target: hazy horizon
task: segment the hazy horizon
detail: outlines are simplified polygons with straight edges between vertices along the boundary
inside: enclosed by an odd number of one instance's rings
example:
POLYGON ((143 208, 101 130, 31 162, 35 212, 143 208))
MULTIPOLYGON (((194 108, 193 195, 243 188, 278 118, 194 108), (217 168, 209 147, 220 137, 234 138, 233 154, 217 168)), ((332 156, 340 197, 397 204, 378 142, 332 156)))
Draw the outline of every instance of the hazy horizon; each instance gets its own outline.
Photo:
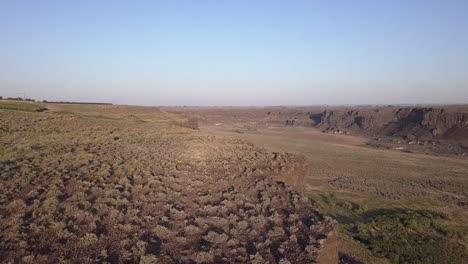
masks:
POLYGON ((2 38, 0 45, 0 96, 13 97, 25 92, 28 97, 41 100, 107 102, 118 104, 183 106, 275 106, 395 104, 468 104, 468 1, 390 1, 383 3, 368 1, 252 1, 219 2, 215 1, 141 1, 137 3, 128 1, 81 1, 77 2, 51 1, 5 1, 0 4, 0 31, 2 38))

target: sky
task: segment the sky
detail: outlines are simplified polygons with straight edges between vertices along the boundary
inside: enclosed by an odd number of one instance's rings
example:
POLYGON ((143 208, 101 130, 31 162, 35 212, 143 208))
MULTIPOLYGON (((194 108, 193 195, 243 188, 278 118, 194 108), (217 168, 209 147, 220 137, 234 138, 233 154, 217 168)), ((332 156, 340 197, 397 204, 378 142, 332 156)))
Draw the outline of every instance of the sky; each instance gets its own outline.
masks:
POLYGON ((25 91, 27 97, 44 100, 109 102, 121 104, 156 105, 236 105, 241 106, 342 104, 468 103, 468 1, 395 0, 289 1, 222 1, 118 1, 57 1, 1 0, 0 5, 0 96, 15 96, 25 91))

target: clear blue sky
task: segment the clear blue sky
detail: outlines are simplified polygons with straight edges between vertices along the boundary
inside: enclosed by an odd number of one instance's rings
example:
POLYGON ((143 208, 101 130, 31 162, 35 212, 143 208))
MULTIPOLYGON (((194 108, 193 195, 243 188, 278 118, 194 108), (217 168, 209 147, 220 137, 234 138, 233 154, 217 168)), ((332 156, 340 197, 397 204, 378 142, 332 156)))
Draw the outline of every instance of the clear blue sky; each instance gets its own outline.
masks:
POLYGON ((403 103, 468 103, 468 1, 395 0, 381 1, 196 1, 38 1, 6 0, 0 2, 0 95, 9 96, 25 91, 28 97, 52 100, 87 101, 101 101, 130 104, 159 105, 299 105, 322 104, 403 103))

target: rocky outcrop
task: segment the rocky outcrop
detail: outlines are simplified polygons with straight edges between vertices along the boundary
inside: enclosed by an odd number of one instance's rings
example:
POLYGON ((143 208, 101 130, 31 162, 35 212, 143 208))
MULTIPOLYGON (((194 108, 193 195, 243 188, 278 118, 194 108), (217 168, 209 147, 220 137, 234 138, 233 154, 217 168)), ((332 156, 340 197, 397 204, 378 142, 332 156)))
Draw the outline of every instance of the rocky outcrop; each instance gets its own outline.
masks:
POLYGON ((376 107, 259 107, 193 108, 186 110, 177 109, 177 113, 188 111, 193 115, 200 117, 200 121, 205 125, 221 124, 250 127, 275 125, 280 126, 295 126, 316 127, 324 129, 339 129, 345 131, 352 131, 367 135, 396 136, 411 140, 452 140, 468 148, 468 106, 413 107, 380 106, 376 107))
POLYGON ((188 112, 198 117, 203 125, 225 125, 229 127, 245 127, 252 128, 264 126, 292 126, 315 127, 333 132, 341 131, 343 135, 349 132, 361 135, 383 137, 396 137, 411 141, 434 141, 449 142, 457 147, 461 152, 465 152, 468 147, 468 106, 399 107, 395 106, 330 107, 320 107, 228 107, 177 109, 169 109, 178 113, 188 112))
POLYGON ((390 107, 384 108, 367 109, 369 108, 347 110, 343 109, 331 110, 325 110, 322 112, 309 114, 309 118, 313 121, 313 126, 324 128, 344 129, 357 131, 368 134, 387 136, 396 136, 412 140, 450 140, 458 142, 465 147, 468 147, 468 112, 447 108, 399 108, 390 107))
POLYGON ((310 127, 316 127, 333 134, 354 134, 376 138, 387 137, 388 140, 403 140, 407 143, 429 145, 436 146, 428 152, 449 153, 461 155, 466 155, 468 150, 468 106, 436 106, 416 107, 404 106, 400 107, 394 106, 327 107, 237 107, 216 107, 210 108, 198 107, 187 109, 167 109, 179 113, 190 112, 190 114, 199 117, 202 125, 211 125, 252 129, 260 127, 281 126, 291 127, 295 126, 310 127))

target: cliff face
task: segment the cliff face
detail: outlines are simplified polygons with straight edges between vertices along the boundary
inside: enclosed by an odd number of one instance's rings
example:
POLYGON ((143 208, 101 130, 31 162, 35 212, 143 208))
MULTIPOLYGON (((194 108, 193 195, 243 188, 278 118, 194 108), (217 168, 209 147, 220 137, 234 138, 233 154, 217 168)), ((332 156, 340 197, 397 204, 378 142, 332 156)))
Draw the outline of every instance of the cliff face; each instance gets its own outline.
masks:
MULTIPOLYGON (((411 141, 450 141, 464 148, 468 148, 468 106, 413 107, 396 107, 392 106, 370 107, 315 107, 242 107, 196 108, 188 109, 192 115, 196 115, 203 125, 224 125, 242 127, 275 126, 293 126, 316 127, 322 129, 338 130, 347 131, 363 135, 385 137, 383 136, 398 137, 411 141)), ((180 109, 169 109, 178 112, 184 112, 180 109)))
POLYGON ((439 108, 384 108, 382 109, 365 109, 343 110, 326 110, 320 113, 312 113, 309 116, 312 121, 314 126, 325 128, 356 130, 375 135, 404 137, 409 140, 440 140, 440 139, 457 141, 468 148, 468 113, 464 112, 439 108))

